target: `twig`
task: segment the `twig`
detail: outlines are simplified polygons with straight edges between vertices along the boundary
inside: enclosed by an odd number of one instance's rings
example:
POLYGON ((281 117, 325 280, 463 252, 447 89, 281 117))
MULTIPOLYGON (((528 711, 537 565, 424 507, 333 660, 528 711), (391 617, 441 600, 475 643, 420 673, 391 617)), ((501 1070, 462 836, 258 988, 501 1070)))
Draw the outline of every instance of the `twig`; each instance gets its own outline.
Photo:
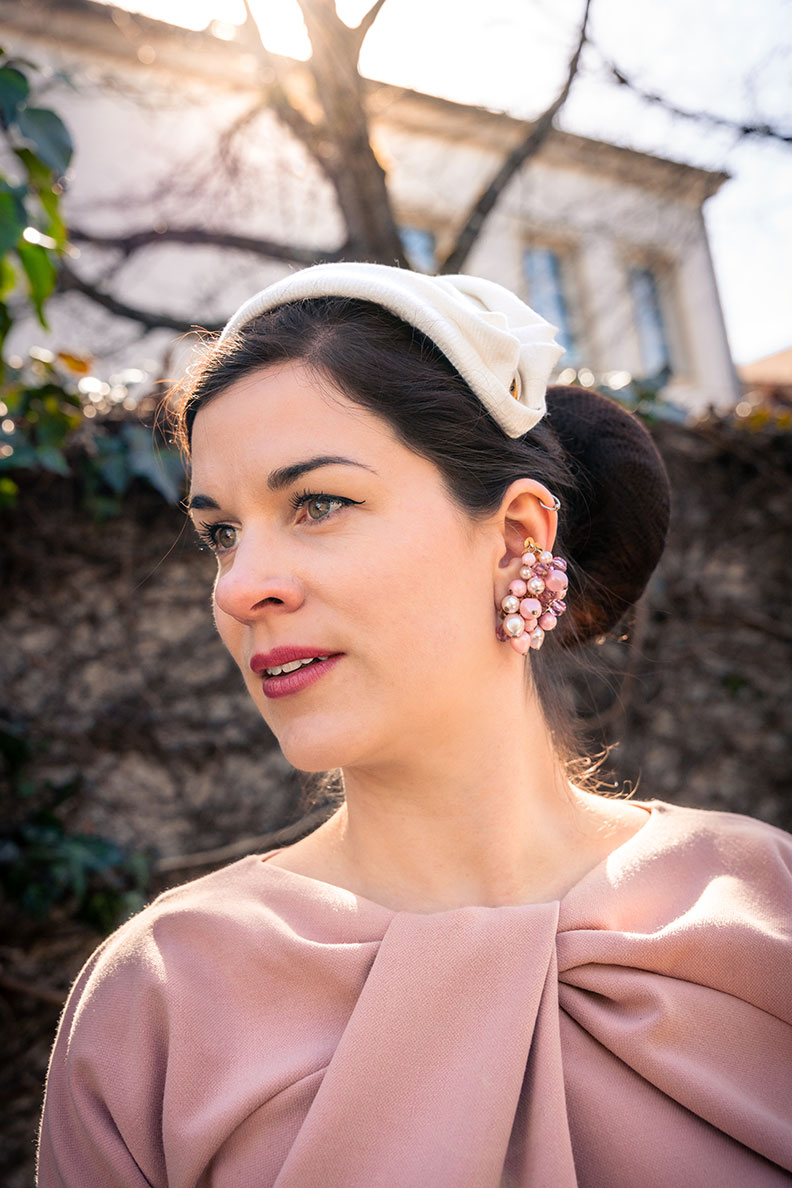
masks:
POLYGON ((753 124, 743 123, 712 113, 682 108, 660 95, 642 88, 611 61, 603 60, 606 68, 614 80, 621 86, 628 88, 646 102, 661 107, 672 115, 687 120, 705 123, 737 133, 741 138, 756 137, 773 140, 786 144, 792 144, 792 134, 783 132, 767 123, 753 124))
POLYGON ((591 0, 586 0, 577 46, 570 60, 564 84, 555 99, 533 124, 527 137, 512 151, 484 190, 475 201, 459 234, 454 248, 438 268, 438 272, 447 274, 460 272, 486 218, 496 203, 505 187, 517 171, 527 160, 536 155, 552 130, 554 119, 567 99, 578 70, 581 54, 587 39, 587 30, 591 0))
POLYGON ((708 626, 714 626, 741 625, 786 642, 792 642, 792 627, 781 620, 774 619, 749 609, 740 609, 736 608, 704 617, 698 617, 694 620, 697 625, 708 626))
POLYGON ((385 0, 376 0, 373 5, 363 17, 356 28, 355 31, 358 36, 358 53, 362 45, 363 41, 372 26, 385 2, 385 0))
MULTIPOLYGON (((149 329, 161 328, 174 330, 182 333, 195 331, 202 328, 192 323, 165 313, 142 309, 121 301, 102 289, 79 277, 65 261, 61 260, 58 286, 59 292, 78 292, 115 315, 135 321, 149 329)), ((212 332, 219 331, 224 323, 208 323, 202 329, 212 332)))
POLYGON ((343 248, 328 250, 280 243, 276 241, 195 227, 170 227, 163 230, 149 229, 117 235, 98 234, 74 226, 70 231, 70 238, 75 242, 85 242, 99 247, 119 250, 126 256, 148 246, 165 243, 178 243, 211 246, 248 252, 268 258, 308 266, 315 263, 336 261, 343 256, 343 248))
POLYGON ((325 820, 328 815, 328 806, 324 804, 297 822, 273 833, 244 838, 224 846, 206 851, 162 858, 155 863, 154 872, 161 874, 201 867, 221 864, 243 855, 280 847, 298 839, 325 820))
POLYGON ((239 163, 233 159, 232 150, 233 143, 238 135, 256 119, 268 106, 268 97, 259 96, 253 104, 240 116, 219 136, 217 149, 219 158, 224 164, 230 176, 237 176, 239 172, 239 163))
POLYGON ((287 92, 283 80, 283 72, 279 59, 268 50, 262 41, 259 29, 248 0, 244 0, 246 18, 242 32, 258 59, 263 75, 267 81, 267 89, 274 112, 280 120, 304 146, 331 183, 334 181, 326 147, 326 127, 312 123, 292 101, 287 92))
POLYGON ((0 971, 0 988, 61 1007, 65 1000, 66 995, 51 988, 34 983, 29 983, 0 971))

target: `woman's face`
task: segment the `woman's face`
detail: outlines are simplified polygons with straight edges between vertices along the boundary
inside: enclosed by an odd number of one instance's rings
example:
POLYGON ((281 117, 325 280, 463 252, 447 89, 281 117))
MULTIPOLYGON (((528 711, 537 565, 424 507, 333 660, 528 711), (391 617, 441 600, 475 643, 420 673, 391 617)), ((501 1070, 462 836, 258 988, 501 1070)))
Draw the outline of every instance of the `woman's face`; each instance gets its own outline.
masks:
POLYGON ((353 403, 296 362, 266 368, 235 383, 198 412, 193 429, 191 515, 197 530, 215 552, 219 568, 214 588, 214 614, 219 633, 241 671, 251 695, 293 766, 306 771, 393 760, 446 738, 451 746, 455 729, 469 728, 470 697, 481 687, 482 670, 498 655, 493 565, 497 563, 497 537, 476 527, 450 498, 434 465, 402 446, 384 420, 353 403), (265 670, 285 661, 269 654, 282 647, 330 658, 286 674, 268 676, 265 670))

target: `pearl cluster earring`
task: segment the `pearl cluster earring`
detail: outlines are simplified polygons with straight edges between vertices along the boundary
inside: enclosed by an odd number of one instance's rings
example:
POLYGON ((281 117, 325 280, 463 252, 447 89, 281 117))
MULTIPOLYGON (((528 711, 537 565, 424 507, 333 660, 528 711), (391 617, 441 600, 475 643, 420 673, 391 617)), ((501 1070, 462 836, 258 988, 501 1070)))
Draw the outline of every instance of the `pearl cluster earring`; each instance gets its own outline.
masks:
POLYGON ((525 540, 519 576, 509 584, 509 592, 501 601, 502 622, 498 629, 498 639, 508 640, 519 654, 525 655, 530 648, 537 650, 542 646, 546 632, 555 628, 559 617, 567 609, 565 599, 568 583, 566 561, 541 548, 531 536, 525 540))

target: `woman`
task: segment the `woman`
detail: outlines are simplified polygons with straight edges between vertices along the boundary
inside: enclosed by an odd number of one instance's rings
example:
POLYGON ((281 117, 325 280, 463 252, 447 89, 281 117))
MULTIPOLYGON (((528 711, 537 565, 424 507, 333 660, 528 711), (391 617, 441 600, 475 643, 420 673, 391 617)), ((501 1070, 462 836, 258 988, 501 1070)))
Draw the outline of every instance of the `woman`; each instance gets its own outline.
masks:
POLYGON ((188 384, 179 427, 191 457, 190 515, 201 539, 218 557, 213 609, 218 630, 288 761, 303 772, 342 770, 344 803, 310 836, 167 892, 100 946, 72 989, 53 1054, 41 1131, 39 1185, 212 1188, 500 1188, 591 1188, 780 1185, 792 1180, 791 838, 780 830, 738 815, 598 797, 580 776, 574 722, 554 678, 560 649, 604 633, 640 595, 662 551, 668 520, 668 480, 648 435, 632 416, 590 391, 545 386, 560 352, 546 323, 500 285, 465 276, 436 279, 368 263, 312 267, 266 289, 240 309, 188 384))

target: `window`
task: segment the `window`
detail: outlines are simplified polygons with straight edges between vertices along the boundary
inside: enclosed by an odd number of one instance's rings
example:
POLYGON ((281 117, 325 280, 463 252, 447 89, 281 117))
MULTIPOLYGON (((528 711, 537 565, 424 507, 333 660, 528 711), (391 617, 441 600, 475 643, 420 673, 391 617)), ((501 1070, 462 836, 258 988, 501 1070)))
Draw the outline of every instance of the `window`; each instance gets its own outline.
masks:
POLYGON ((579 347, 571 318, 565 264, 561 254, 549 248, 538 246, 526 249, 523 262, 524 274, 528 291, 529 304, 534 310, 559 329, 558 340, 567 353, 565 362, 574 366, 580 361, 579 347))
POLYGON ((436 255, 436 238, 434 232, 411 226, 402 226, 399 231, 403 249, 412 267, 422 272, 431 274, 435 273, 436 255))
POLYGON ((648 267, 634 267, 629 270, 629 285, 633 306, 635 324, 639 342, 642 370, 645 378, 656 376, 665 369, 671 372, 672 363, 667 330, 662 308, 658 278, 654 270, 648 267))

